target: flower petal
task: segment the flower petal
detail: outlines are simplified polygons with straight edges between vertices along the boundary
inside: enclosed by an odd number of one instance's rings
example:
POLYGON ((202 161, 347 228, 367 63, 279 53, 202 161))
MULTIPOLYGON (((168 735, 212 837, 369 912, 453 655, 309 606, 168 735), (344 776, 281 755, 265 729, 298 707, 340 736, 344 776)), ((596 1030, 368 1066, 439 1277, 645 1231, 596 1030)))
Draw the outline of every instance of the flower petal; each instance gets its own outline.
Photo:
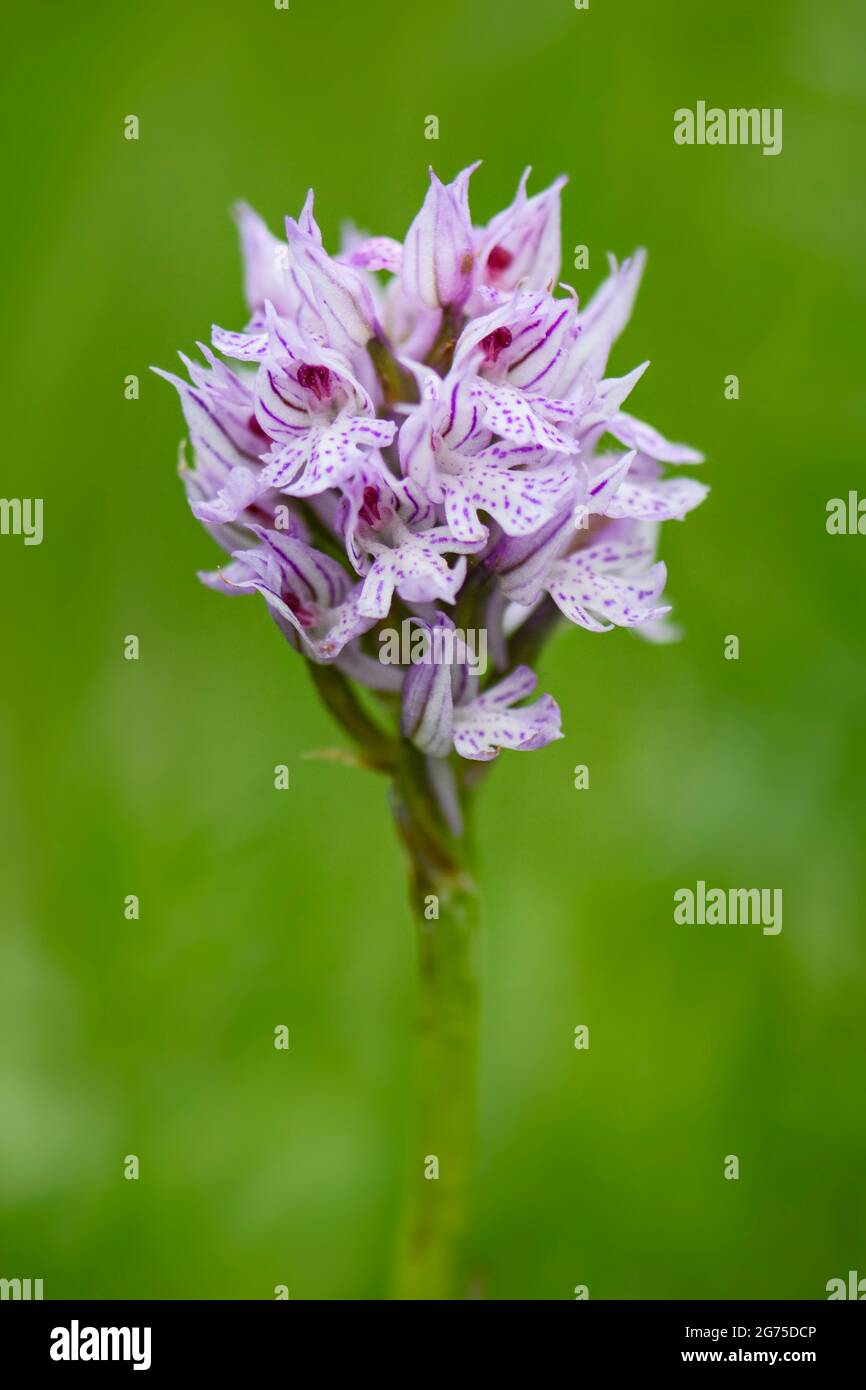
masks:
POLYGON ((543 398, 533 398, 511 387, 478 378, 470 388, 471 395, 482 403, 484 410, 484 423, 491 431, 517 444, 536 444, 547 450, 569 454, 578 452, 579 446, 575 441, 566 437, 542 416, 543 398))
POLYGON ((231 470, 224 485, 213 499, 191 502, 192 513, 201 521, 217 525, 234 521, 269 488, 263 473, 256 473, 241 464, 231 470))
MULTIPOLYGON (((403 683, 401 713, 401 733, 429 756, 442 758, 450 753, 453 740, 453 703, 451 666, 445 662, 435 660, 435 648, 431 646, 429 661, 416 662, 410 665, 403 683)), ((453 625, 444 615, 440 615, 438 626, 453 625)), ((422 623, 423 627, 433 630, 428 624, 422 623)))
POLYGON ((408 299, 428 309, 462 305, 471 291, 475 266, 473 238, 468 206, 468 181, 477 164, 462 171, 451 185, 443 185, 431 168, 430 173, 431 185, 421 210, 410 227, 404 243, 401 282, 408 299))
POLYGON ((466 759, 488 761, 496 757, 503 748, 525 751, 540 748, 562 737, 560 710, 550 695, 543 695, 530 705, 515 709, 510 707, 534 689, 537 679, 528 667, 520 667, 482 695, 454 709, 454 745, 458 754, 466 759))
POLYGON ((654 601, 661 592, 666 581, 666 568, 660 562, 640 577, 626 578, 593 568, 577 553, 557 562, 546 587, 557 606, 572 621, 588 630, 596 632, 610 630, 612 626, 632 627, 651 619, 661 617, 670 608, 654 606, 654 601))
POLYGON ((605 505, 604 511, 607 517, 663 520, 674 519, 681 520, 704 500, 709 491, 707 486, 691 479, 675 477, 668 479, 652 481, 625 481, 605 505))
POLYGON ((559 276, 561 255, 560 238, 560 193, 567 180, 564 176, 559 178, 547 189, 531 198, 526 197, 526 184, 531 171, 528 167, 521 178, 516 197, 510 206, 491 220, 479 238, 479 269, 487 284, 499 290, 514 291, 520 283, 525 289, 544 289, 555 283, 559 276))
POLYGON ((573 474, 568 465, 555 464, 534 470, 512 469, 495 462, 498 446, 494 445, 476 458, 467 460, 461 474, 441 474, 445 503, 446 520, 455 539, 470 542, 486 538, 487 530, 478 515, 479 510, 487 511, 509 536, 526 535, 534 531, 559 509, 563 498, 573 486, 573 474))
POLYGON ((288 217, 286 227, 292 265, 307 281, 308 293, 305 297, 319 315, 331 344, 339 350, 351 350, 363 346, 380 331, 370 290, 357 270, 330 258, 311 236, 307 235, 297 223, 288 217))
POLYGON ((608 432, 628 447, 658 461, 673 464, 701 464, 704 460, 704 455, 685 444, 670 442, 651 426, 623 412, 617 412, 608 424, 608 432))

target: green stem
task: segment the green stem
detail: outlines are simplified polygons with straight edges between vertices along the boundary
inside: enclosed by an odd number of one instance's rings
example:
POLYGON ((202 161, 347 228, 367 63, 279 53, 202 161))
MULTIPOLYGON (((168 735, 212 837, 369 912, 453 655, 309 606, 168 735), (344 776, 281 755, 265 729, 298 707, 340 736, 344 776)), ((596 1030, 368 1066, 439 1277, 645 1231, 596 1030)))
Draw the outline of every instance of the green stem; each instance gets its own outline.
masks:
POLYGON ((308 660, 307 665, 314 684, 323 701, 334 717, 357 745, 367 765, 376 771, 393 772, 396 766, 396 742, 380 728, 363 707, 346 677, 332 665, 320 664, 308 660))
POLYGON ((435 340, 426 358, 427 364, 443 375, 447 375, 452 362, 454 349, 460 333, 460 314, 451 306, 447 306, 442 313, 441 323, 435 340))
POLYGON ((509 641, 509 666, 524 664, 534 665, 540 653, 552 633, 562 620, 562 613, 547 595, 538 607, 520 626, 509 641))
POLYGON ((479 898, 469 868, 468 845, 454 837, 437 814, 429 786, 424 785, 422 761, 413 755, 395 783, 394 806, 397 826, 408 852, 410 898, 415 923, 419 971, 418 1032, 414 1095, 416 1115, 409 1167, 406 1209, 393 1296, 405 1300, 446 1300, 466 1297, 465 1241, 474 1163, 476 1128, 476 1088, 479 1003, 479 898))
POLYGON ((458 821, 465 823, 466 795, 458 811, 440 777, 431 777, 427 759, 405 740, 389 738, 372 720, 343 675, 333 667, 307 663, 316 687, 334 716, 356 744, 366 765, 392 776, 392 801, 396 824, 408 856, 410 901, 415 925, 419 971, 418 1031, 414 1102, 416 1111, 405 1211, 393 1296, 403 1300, 448 1300, 466 1297, 465 1236, 468 1221, 476 1136, 476 1089, 479 1006, 479 898, 471 873, 469 844, 458 821))
POLYGON ((389 407, 398 402, 418 402, 418 393, 417 386, 411 374, 399 364, 389 346, 383 339, 377 337, 370 340, 367 345, 367 350, 382 387, 385 405, 389 407))

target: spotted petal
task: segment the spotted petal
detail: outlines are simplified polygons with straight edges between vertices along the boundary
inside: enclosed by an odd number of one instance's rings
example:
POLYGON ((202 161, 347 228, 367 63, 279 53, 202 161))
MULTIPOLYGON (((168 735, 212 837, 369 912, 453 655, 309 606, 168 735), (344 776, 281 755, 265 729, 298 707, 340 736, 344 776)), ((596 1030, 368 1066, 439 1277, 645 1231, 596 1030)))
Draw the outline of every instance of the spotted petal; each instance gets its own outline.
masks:
POLYGON ((704 500, 709 490, 707 486, 689 478, 673 477, 668 479, 639 481, 629 479, 621 484, 604 509, 606 515, 611 518, 626 518, 662 520, 674 519, 681 520, 704 500))
POLYGON ((484 423, 490 430, 508 440, 518 444, 536 444, 547 450, 569 454, 578 453, 579 445, 564 435, 545 418, 545 398, 530 396, 504 384, 489 382, 479 378, 470 388, 471 395, 482 403, 484 410, 484 423))
POLYGON ((461 556, 450 569, 441 552, 454 549, 450 534, 431 531, 407 536, 397 547, 375 546, 373 563, 365 579, 359 606, 361 612, 376 619, 384 618, 389 610, 395 589, 406 602, 429 602, 437 598, 452 604, 465 576, 466 560, 461 556))
POLYGON ((689 446, 679 443, 672 443, 651 426, 623 412, 617 412, 608 425, 608 432, 628 447, 658 461, 673 464, 701 464, 704 460, 702 454, 689 446))
POLYGON ((383 447, 390 443, 396 431, 396 426, 393 422, 365 416, 346 416, 328 424, 314 423, 299 440, 290 442, 268 455, 263 477, 266 484, 291 496, 308 497, 321 493, 331 487, 340 486, 354 470, 366 451, 383 447))
POLYGON ((546 586, 555 603, 571 621, 593 632, 609 631, 614 626, 633 627, 645 621, 658 618, 669 611, 669 607, 656 606, 654 602, 663 589, 666 581, 666 568, 660 562, 640 577, 625 578, 592 566, 585 552, 579 551, 554 565, 546 586))
POLYGON ((527 535, 544 523, 561 505, 563 497, 574 487, 574 475, 568 464, 554 464, 535 469, 513 469, 503 465, 500 445, 493 445, 475 457, 465 460, 461 471, 440 474, 445 500, 446 519, 454 537, 462 541, 476 541, 486 539, 487 529, 479 517, 479 511, 487 511, 509 536, 527 535))
POLYGON ((528 706, 513 708, 514 704, 534 690, 537 678, 528 667, 518 667, 504 679, 478 697, 454 709, 454 745, 458 754, 466 759, 488 761, 496 757, 504 747, 520 751, 540 748, 562 737, 560 709, 551 696, 545 694, 528 706))

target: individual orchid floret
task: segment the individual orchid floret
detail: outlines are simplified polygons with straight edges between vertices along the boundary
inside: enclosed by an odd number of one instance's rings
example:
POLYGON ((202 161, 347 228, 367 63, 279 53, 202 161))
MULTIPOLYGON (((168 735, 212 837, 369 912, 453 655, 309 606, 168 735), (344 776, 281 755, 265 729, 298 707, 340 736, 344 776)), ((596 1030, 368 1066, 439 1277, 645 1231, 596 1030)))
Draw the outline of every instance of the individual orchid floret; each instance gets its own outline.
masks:
POLYGON ((548 404, 520 398, 512 409, 510 397, 487 401, 479 396, 479 378, 454 375, 426 393, 426 399, 401 427, 399 446, 403 471, 418 481, 432 499, 443 503, 446 520, 455 538, 468 545, 485 541, 489 530, 479 514, 485 511, 508 534, 526 534, 544 523, 573 489, 575 477, 570 462, 556 455, 576 453, 578 445, 562 435, 537 412, 548 404), (502 424, 516 439, 494 437, 496 424, 502 424))
POLYGON ((553 369, 572 350, 577 334, 577 316, 573 299, 556 299, 543 292, 518 292, 513 295, 495 296, 486 313, 467 322, 456 345, 453 363, 454 370, 471 369, 483 374, 487 379, 509 381, 513 386, 531 390, 542 390, 551 395, 550 380, 553 369))
POLYGON ((553 563, 544 581, 543 587, 568 619, 589 631, 596 632, 609 631, 615 626, 631 628, 660 618, 670 611, 669 607, 656 603, 666 584, 666 567, 660 561, 633 578, 622 572, 630 570, 642 556, 622 541, 601 539, 597 544, 571 552, 553 563))
POLYGON ((564 430, 577 427, 592 396, 592 382, 584 373, 575 380, 566 369, 568 356, 577 335, 576 318, 573 303, 538 294, 517 294, 496 307, 491 313, 468 323, 455 348, 453 374, 474 374, 471 393, 480 406, 486 427, 514 444, 534 444, 553 452, 576 453, 579 445, 564 430), (557 393, 565 385, 571 392, 568 400, 557 393))
POLYGON ((253 395, 250 382, 242 380, 223 363, 202 343, 199 348, 208 364, 206 368, 179 354, 189 374, 189 381, 156 367, 152 370, 177 388, 196 457, 205 465, 224 472, 237 464, 256 461, 267 442, 255 419, 253 395))
POLYGON ((613 505, 633 456, 629 455, 604 469, 593 484, 602 491, 584 493, 585 503, 573 512, 563 511, 536 534, 525 538, 503 537, 485 561, 497 575, 504 594, 511 602, 531 609, 546 592, 569 620, 592 632, 610 631, 613 626, 634 627, 663 617, 670 609, 655 604, 666 583, 665 565, 652 563, 653 549, 648 537, 629 521, 619 523, 621 530, 604 515, 604 509, 613 505), (606 496, 608 485, 613 497, 599 503, 599 496, 606 496))
POLYGON ((443 659, 435 660, 438 654, 432 644, 433 635, 438 632, 453 632, 454 624, 442 614, 438 614, 434 623, 415 618, 416 626, 425 633, 431 647, 430 659, 413 663, 407 671, 402 685, 401 734, 430 757, 439 758, 447 757, 453 749, 454 720, 453 716, 455 667, 443 659))
MULTIPOLYGON (((262 360, 252 393, 244 386, 243 408, 247 413, 246 431, 258 450, 257 467, 250 468, 251 456, 224 456, 225 473, 216 497, 194 509, 202 521, 230 523, 271 489, 295 496, 311 496, 339 483, 368 451, 389 444, 396 431, 395 423, 377 418, 372 400, 342 355, 324 347, 289 320, 281 319, 268 301, 265 306, 263 330, 236 336, 238 341, 223 347, 262 360), (264 334, 268 342, 262 352, 250 345, 264 334)), ((220 418, 212 412, 205 420, 211 431, 220 418)))
POLYGON ((527 167, 520 181, 514 203, 491 220, 487 227, 477 234, 477 258, 480 281, 499 292, 511 292, 520 287, 526 290, 548 290, 558 281, 561 259, 560 214, 560 193, 567 180, 561 176, 547 189, 531 198, 527 198, 526 187, 531 170, 527 167))
POLYGON ((382 335, 372 295, 362 275, 354 267, 328 257, 312 228, 313 224, 311 206, 305 224, 286 218, 286 229, 289 252, 289 275, 310 315, 318 315, 326 341, 339 350, 346 352, 365 347, 371 338, 382 335))
POLYGON ((382 469, 369 468, 357 470, 344 489, 345 532, 347 548, 359 572, 366 575, 359 603, 360 611, 377 620, 387 616, 395 592, 407 603, 427 603, 439 600, 453 605, 466 573, 466 554, 479 549, 482 543, 466 543, 456 539, 447 525, 431 525, 434 515, 432 507, 411 482, 388 477, 382 469), (461 556, 451 567, 444 556, 450 554, 461 556))
POLYGON ((286 321, 280 320, 268 305, 267 318, 271 347, 257 375, 255 405, 258 424, 274 444, 264 456, 263 485, 294 496, 308 497, 340 485, 361 462, 366 452, 387 446, 396 435, 396 423, 377 417, 372 399, 342 355, 315 342, 286 321))
POLYGON ((181 354, 191 380, 186 381, 172 373, 152 369, 176 387, 180 396, 194 454, 195 469, 190 471, 181 455, 181 473, 194 514, 209 527, 220 544, 231 550, 238 544, 238 534, 222 530, 249 509, 256 509, 248 520, 266 521, 269 507, 268 487, 263 478, 261 457, 270 443, 256 421, 254 397, 250 386, 216 358, 204 344, 198 345, 209 366, 204 368, 181 354))
POLYGON ((475 268, 473 235, 468 203, 468 184, 471 175, 479 165, 475 164, 462 171, 451 185, 443 185, 431 168, 430 173, 431 185, 422 208, 410 227, 404 243, 400 284, 409 300, 428 309, 461 308, 472 291, 475 268))
POLYGON ((444 636, 455 638, 454 624, 447 616, 438 614, 434 623, 416 620, 418 627, 424 630, 428 645, 424 659, 411 666, 404 681, 400 732, 430 757, 445 757, 453 747, 462 758, 489 762, 504 748, 522 751, 541 747, 561 737, 561 714, 555 701, 546 694, 529 706, 514 707, 534 690, 537 678, 527 666, 517 667, 503 679, 480 694, 461 657, 460 643, 436 641, 444 636))
POLYGON ((233 556, 233 563, 212 574, 201 576, 208 586, 227 592, 257 591, 264 598, 285 635, 296 645, 301 645, 312 659, 323 662, 334 660, 348 643, 369 629, 373 622, 359 610, 360 585, 352 585, 350 577, 338 562, 289 534, 255 526, 251 530, 260 543, 257 547, 240 551, 233 556))

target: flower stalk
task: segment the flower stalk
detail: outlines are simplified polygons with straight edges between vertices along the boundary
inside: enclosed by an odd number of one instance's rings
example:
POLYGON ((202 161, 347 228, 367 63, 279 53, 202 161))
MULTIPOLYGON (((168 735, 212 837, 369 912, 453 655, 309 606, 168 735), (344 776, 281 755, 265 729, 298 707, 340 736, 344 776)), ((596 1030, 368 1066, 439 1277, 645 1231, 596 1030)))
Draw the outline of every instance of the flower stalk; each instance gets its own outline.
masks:
POLYGON ((358 701, 350 685, 336 669, 309 662, 309 669, 322 700, 358 749, 361 763, 392 778, 391 801, 396 828, 407 855, 409 899, 416 936, 418 986, 413 1128, 393 1290, 394 1297, 403 1300, 446 1300, 465 1296, 465 1240, 476 1145, 477 1058, 480 996, 480 899, 472 871, 471 837, 467 830, 468 796, 461 797, 458 821, 443 796, 435 761, 424 757, 409 741, 392 739, 377 726, 358 701))
POLYGON ((397 828, 408 854, 409 894, 415 928, 418 966, 417 1045, 412 1145, 409 1155, 405 1210, 400 1232, 393 1296, 402 1300, 446 1300, 466 1297, 465 1243, 476 1149, 476 1108, 480 982, 479 896, 472 873, 470 841, 453 835, 441 817, 430 814, 434 799, 424 784, 424 766, 410 753, 394 785, 392 800, 397 828))

